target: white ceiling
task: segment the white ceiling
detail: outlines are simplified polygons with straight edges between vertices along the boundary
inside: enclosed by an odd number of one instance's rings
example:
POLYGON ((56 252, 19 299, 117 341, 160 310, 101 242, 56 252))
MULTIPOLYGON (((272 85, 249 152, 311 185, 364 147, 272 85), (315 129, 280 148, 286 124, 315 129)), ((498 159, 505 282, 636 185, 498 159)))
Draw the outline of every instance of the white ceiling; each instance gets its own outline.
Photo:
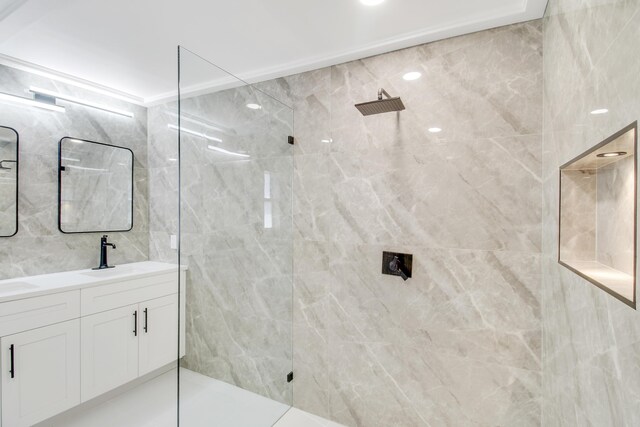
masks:
POLYGON ((547 0, 388 0, 377 6, 364 6, 357 0, 0 0, 0 54, 6 55, 1 62, 7 63, 15 59, 81 79, 131 95, 142 102, 152 102, 170 95, 176 88, 176 46, 180 44, 246 80, 253 82, 321 67, 435 40, 498 26, 539 18, 543 15, 547 0))

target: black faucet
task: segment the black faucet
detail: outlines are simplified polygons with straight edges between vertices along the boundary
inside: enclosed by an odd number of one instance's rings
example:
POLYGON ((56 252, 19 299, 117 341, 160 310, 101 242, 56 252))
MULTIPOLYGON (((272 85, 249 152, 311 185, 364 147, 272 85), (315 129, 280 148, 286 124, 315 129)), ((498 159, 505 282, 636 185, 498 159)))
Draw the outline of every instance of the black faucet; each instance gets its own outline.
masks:
POLYGON ((407 275, 404 271, 405 267, 401 261, 400 261, 398 256, 395 256, 389 264, 389 270, 400 275, 404 281, 408 281, 408 277, 407 275))
POLYGON ((93 268, 93 270, 97 270, 111 268, 116 266, 109 266, 107 259, 107 247, 110 246, 114 249, 116 249, 116 245, 112 243, 108 243, 107 240, 108 236, 104 234, 101 238, 100 247, 100 263, 99 267, 93 268))

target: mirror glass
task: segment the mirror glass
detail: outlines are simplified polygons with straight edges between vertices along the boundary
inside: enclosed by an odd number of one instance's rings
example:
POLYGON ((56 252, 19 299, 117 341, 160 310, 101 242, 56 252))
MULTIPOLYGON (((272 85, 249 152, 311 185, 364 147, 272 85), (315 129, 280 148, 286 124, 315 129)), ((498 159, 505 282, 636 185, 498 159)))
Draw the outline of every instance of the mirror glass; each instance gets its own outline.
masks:
POLYGON ((18 133, 13 129, 8 127, 0 126, 0 237, 9 237, 15 235, 18 228, 18 133))
POLYGON ((132 151, 126 148, 90 141, 66 137, 59 142, 59 229, 64 233, 75 233, 121 231, 130 231, 133 225, 133 168, 134 156, 132 151))

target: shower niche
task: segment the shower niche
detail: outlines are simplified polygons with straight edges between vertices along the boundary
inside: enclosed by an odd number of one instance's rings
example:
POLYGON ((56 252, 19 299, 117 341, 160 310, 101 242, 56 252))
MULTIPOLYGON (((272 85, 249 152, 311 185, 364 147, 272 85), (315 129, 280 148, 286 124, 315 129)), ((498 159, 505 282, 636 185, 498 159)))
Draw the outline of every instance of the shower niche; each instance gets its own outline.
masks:
POLYGON ((635 309, 636 262, 637 162, 637 123, 633 123, 560 167, 559 259, 559 263, 631 307, 635 309))

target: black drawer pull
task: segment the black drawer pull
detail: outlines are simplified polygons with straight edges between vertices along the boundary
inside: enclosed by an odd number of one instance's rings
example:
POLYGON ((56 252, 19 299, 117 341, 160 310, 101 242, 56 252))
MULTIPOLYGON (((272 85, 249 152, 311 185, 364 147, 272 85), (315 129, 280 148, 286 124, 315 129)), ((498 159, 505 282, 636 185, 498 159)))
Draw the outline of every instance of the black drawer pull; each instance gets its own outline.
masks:
POLYGON ((144 317, 145 315, 144 324, 144 332, 147 333, 148 333, 148 308, 145 308, 144 311, 144 317))
POLYGON ((15 377, 15 372, 14 353, 14 344, 10 345, 10 377, 13 378, 15 377))
POLYGON ((133 329, 134 336, 137 336, 137 310, 135 310, 133 314, 134 318, 134 331, 133 329))

